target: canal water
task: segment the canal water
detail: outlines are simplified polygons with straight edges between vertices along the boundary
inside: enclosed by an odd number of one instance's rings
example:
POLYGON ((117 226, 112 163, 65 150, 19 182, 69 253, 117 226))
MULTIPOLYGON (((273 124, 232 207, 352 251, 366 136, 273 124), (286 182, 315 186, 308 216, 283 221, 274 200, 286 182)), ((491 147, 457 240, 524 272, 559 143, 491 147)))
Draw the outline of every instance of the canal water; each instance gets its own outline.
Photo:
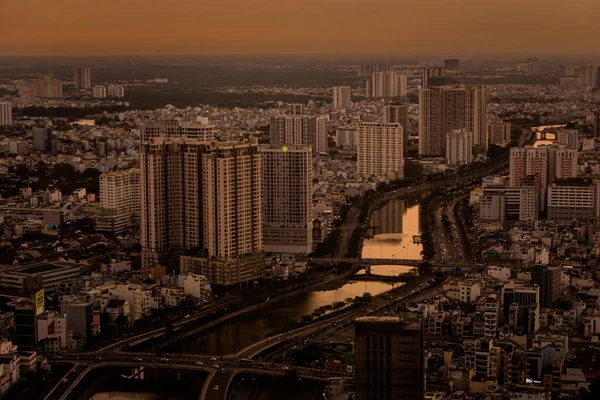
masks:
MULTIPOLYGON (((222 325, 205 335, 191 338, 175 345, 170 351, 186 353, 199 353, 215 355, 231 354, 240 350, 247 346, 268 336, 291 328, 305 315, 309 315, 317 308, 360 295, 366 292, 376 295, 393 289, 390 283, 375 281, 358 281, 348 280, 286 298, 274 301, 269 305, 256 311, 245 314, 228 323, 222 325)), ((415 195, 405 199, 397 199, 388 203, 373 214, 370 225, 377 226, 374 237, 365 239, 363 251, 363 258, 420 259, 421 245, 413 242, 413 237, 419 235, 419 207, 420 195, 415 195)), ((384 265, 376 266, 371 267, 371 272, 376 275, 397 275, 410 271, 414 267, 398 265, 394 266, 384 265)))

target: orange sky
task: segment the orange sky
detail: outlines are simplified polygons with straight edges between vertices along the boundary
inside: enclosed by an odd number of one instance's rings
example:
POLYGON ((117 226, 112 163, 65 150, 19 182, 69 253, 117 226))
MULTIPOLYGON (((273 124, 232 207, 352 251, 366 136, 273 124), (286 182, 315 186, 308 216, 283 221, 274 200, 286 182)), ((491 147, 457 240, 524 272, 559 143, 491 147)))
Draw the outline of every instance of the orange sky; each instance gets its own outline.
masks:
POLYGON ((0 0, 0 55, 23 54, 162 54, 217 53, 343 53, 438 54, 442 56, 505 53, 549 54, 554 53, 598 53, 600 32, 600 0, 144 0, 0 0))

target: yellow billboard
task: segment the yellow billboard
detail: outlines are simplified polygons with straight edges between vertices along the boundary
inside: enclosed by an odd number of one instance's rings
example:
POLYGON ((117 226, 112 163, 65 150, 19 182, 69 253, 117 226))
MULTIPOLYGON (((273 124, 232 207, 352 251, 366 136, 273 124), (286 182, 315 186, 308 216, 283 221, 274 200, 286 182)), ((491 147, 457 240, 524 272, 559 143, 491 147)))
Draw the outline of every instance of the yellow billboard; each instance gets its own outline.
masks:
POLYGON ((36 292, 35 297, 35 301, 36 315, 38 315, 44 312, 45 304, 45 298, 44 289, 39 290, 41 291, 36 292))

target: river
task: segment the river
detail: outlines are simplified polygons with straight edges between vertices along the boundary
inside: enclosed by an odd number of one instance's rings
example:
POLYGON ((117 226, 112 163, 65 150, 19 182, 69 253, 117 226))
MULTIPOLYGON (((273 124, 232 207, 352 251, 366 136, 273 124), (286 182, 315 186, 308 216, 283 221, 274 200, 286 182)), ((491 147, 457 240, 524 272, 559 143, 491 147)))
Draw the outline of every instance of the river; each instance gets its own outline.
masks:
MULTIPOLYGON (((199 353, 215 355, 232 354, 251 344, 277 332, 287 330, 298 322, 303 315, 310 314, 317 308, 351 297, 359 296, 366 292, 376 295, 391 290, 391 285, 385 282, 348 280, 279 300, 275 300, 263 308, 243 315, 218 327, 204 335, 190 338, 174 345, 168 352, 199 353)), ((420 235, 419 222, 419 203, 422 195, 412 195, 405 199, 394 199, 373 213, 369 225, 376 227, 374 237, 365 239, 362 254, 364 258, 420 259, 421 245, 413 242, 413 237, 420 235)), ((111 398, 126 399, 153 399, 157 397, 150 393, 121 393, 111 392, 97 394, 94 398, 99 400, 111 398), (105 397, 111 395, 117 397, 105 397)), ((378 275, 397 275, 409 271, 414 267, 404 266, 375 265, 371 269, 372 273, 378 275)))

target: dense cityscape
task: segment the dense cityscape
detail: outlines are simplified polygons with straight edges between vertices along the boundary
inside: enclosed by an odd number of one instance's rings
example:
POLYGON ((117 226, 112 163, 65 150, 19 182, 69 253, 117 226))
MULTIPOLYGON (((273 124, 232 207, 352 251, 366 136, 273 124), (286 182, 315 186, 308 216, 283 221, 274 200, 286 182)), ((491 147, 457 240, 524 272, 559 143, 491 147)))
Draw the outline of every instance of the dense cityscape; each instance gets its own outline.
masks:
POLYGON ((600 227, 600 63, 572 57, 471 58, 314 58, 274 57, 122 59, 84 56, 77 58, 0 58, 0 398, 14 399, 219 399, 600 400, 600 227))

